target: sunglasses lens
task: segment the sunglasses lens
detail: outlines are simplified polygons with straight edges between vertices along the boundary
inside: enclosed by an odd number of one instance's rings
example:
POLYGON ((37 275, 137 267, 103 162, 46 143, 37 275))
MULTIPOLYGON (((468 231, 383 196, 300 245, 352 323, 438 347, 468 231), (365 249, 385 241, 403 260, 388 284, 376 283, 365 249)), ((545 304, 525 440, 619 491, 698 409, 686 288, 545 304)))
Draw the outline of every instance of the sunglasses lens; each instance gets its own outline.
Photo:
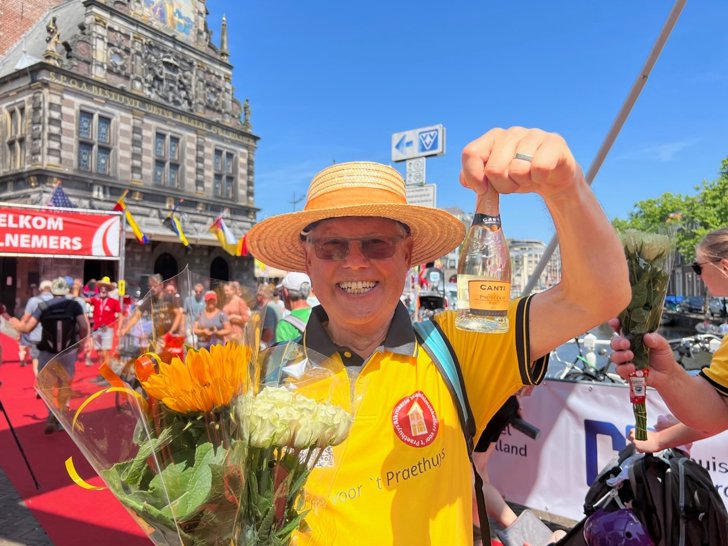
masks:
MULTIPOLYGON (((344 260, 349 254, 350 248, 350 244, 358 239, 324 239, 320 240, 312 240, 316 256, 320 259, 325 260, 344 260)), ((393 256, 395 252, 398 239, 374 238, 359 239, 361 251, 366 258, 376 260, 389 258, 393 256)))
POLYGON ((392 240, 380 239, 376 238, 374 239, 365 239, 361 241, 362 252, 368 259, 384 259, 392 257, 394 255, 396 242, 392 240))
POLYGON ((345 239, 325 239, 327 240, 314 241, 314 247, 317 258, 325 260, 343 260, 348 255, 349 249, 349 242, 345 239))
POLYGON ((692 262, 691 266, 693 270, 697 275, 701 275, 702 271, 702 265, 696 262, 692 262))

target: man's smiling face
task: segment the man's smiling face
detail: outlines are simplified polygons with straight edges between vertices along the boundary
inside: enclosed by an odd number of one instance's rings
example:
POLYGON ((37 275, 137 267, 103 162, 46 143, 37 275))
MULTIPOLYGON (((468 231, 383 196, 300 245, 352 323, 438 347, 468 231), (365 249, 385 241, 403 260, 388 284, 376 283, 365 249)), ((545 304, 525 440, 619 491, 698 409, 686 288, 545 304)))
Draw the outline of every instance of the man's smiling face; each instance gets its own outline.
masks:
POLYGON ((381 218, 359 217, 345 217, 322 221, 313 228, 304 244, 307 269, 318 298, 332 322, 342 326, 361 326, 378 327, 386 325, 390 321, 403 289, 412 254, 412 239, 407 235, 403 226, 392 220, 381 218))

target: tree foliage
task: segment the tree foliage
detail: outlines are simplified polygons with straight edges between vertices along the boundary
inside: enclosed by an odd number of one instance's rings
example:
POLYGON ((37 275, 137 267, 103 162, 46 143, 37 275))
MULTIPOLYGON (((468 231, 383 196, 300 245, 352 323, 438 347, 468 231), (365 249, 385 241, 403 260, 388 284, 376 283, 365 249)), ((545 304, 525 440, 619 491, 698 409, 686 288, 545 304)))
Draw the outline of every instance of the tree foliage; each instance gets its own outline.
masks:
POLYGON ((631 228, 649 232, 666 232, 675 237, 677 250, 687 260, 693 259, 695 247, 707 232, 722 227, 728 226, 728 157, 722 161, 721 171, 718 178, 713 182, 704 181, 699 185, 694 187, 695 195, 665 193, 656 198, 637 202, 626 220, 616 218, 612 224, 620 231, 631 228))

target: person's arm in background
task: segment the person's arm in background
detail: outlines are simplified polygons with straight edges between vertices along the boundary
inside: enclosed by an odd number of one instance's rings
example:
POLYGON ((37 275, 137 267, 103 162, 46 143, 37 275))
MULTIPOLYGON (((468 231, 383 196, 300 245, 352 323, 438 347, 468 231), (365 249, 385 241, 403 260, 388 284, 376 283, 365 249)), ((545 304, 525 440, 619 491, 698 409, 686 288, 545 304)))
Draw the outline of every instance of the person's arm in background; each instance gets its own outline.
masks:
POLYGON ((239 299, 240 303, 239 304, 239 312, 241 320, 241 326, 244 326, 250 319, 251 312, 249 307, 245 300, 241 296, 239 299))
POLYGON ((89 323, 86 315, 83 311, 83 309, 79 303, 78 305, 81 313, 76 315, 76 319, 79 331, 79 339, 82 340, 89 335, 90 329, 89 323))
POLYGON ((232 331, 232 327, 231 322, 225 314, 221 312, 222 316, 221 317, 222 327, 217 329, 216 334, 219 338, 224 338, 229 335, 232 331))
POLYGON ((677 447, 710 437, 710 435, 689 427, 682 423, 678 423, 667 428, 654 431, 648 431, 648 439, 644 441, 634 439, 634 430, 630 431, 629 439, 635 446, 638 451, 652 453, 669 448, 677 447))
MULTIPOLYGON (((664 337, 654 332, 644 335, 644 343, 649 349, 649 367, 650 371, 646 384, 655 388, 678 420, 686 426, 702 432, 708 437, 728 429, 728 397, 722 395, 703 376, 692 376, 676 361, 671 347, 664 337)), ((612 351, 610 358, 617 366, 617 373, 626 380, 636 369, 632 361, 634 355, 630 348, 630 341, 622 336, 612 338, 611 345, 612 351)), ((728 357, 728 346, 725 341, 712 357, 714 361, 728 357)), ((619 319, 614 319, 609 323, 615 331, 619 331, 619 319)))
POLYGON ((38 323, 38 319, 31 315, 26 318, 26 314, 24 314, 22 318, 18 319, 14 317, 10 317, 9 322, 12 327, 19 332, 24 333, 28 333, 32 331, 38 323))
POLYGON ((559 241, 562 266, 561 282, 551 289, 534 295, 530 307, 530 358, 535 359, 544 355, 557 346, 618 314, 630 301, 631 293, 625 256, 621 242, 587 183, 567 144, 561 136, 539 130, 515 127, 508 129, 494 129, 470 144, 463 150, 461 184, 476 191, 476 212, 487 212, 489 200, 493 198, 488 192, 496 192, 500 195, 514 193, 536 193, 542 197, 553 219, 559 241), (517 153, 532 157, 531 161, 516 158, 517 153))
POLYGON ((175 306, 174 309, 175 317, 171 328, 170 329, 170 333, 175 334, 184 333, 183 326, 185 322, 184 319, 185 314, 180 306, 175 306))
POLYGON ((141 317, 141 313, 137 307, 128 318, 119 331, 119 336, 123 336, 127 334, 131 329, 139 320, 141 317))
POLYGON ((201 328, 199 325, 199 320, 198 320, 194 322, 193 327, 193 333, 196 335, 200 336, 200 335, 209 337, 210 333, 209 330, 205 328, 201 328))

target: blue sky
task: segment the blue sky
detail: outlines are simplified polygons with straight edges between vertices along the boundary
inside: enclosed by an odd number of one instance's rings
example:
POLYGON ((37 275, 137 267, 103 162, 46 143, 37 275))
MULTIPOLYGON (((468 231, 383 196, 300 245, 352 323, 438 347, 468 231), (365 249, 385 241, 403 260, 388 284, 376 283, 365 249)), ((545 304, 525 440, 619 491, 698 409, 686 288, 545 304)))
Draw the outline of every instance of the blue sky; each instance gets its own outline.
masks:
MULTIPOLYGON (((460 152, 465 144, 492 128, 519 125, 562 133, 586 173, 642 67, 674 3, 666 0, 603 0, 442 2, 399 0, 361 2, 228 0, 208 0, 209 24, 214 31, 213 42, 219 43, 221 17, 227 15, 235 95, 241 100, 250 97, 254 133, 261 137, 256 155, 256 205, 260 208, 259 219, 293 210, 292 199, 303 197, 312 175, 335 161, 370 160, 391 163, 391 134, 442 123, 447 131, 447 154, 427 160, 427 182, 437 184, 437 206, 473 210, 473 196, 458 183, 460 152)), ((594 190, 610 218, 626 218, 637 201, 657 197, 666 192, 689 194, 704 180, 716 180, 722 159, 728 156, 728 3, 724 0, 689 0, 626 124, 593 183, 594 190)), ((549 240, 555 231, 539 197, 509 194, 500 200, 504 229, 508 237, 549 240)), ((403 162, 393 165, 404 173, 403 162)))

